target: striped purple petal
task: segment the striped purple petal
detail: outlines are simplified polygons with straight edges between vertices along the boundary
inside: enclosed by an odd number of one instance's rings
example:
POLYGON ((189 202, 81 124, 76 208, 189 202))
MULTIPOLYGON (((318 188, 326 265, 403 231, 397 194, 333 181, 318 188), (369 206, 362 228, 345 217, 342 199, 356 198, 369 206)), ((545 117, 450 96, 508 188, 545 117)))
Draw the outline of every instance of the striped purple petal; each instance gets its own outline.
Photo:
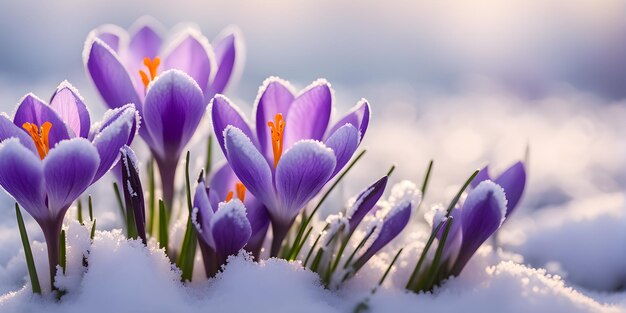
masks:
POLYGON ((83 99, 75 88, 65 80, 57 88, 50 101, 50 105, 55 112, 57 112, 60 117, 67 126, 72 132, 72 137, 78 136, 84 138, 88 137, 91 125, 90 116, 83 99))

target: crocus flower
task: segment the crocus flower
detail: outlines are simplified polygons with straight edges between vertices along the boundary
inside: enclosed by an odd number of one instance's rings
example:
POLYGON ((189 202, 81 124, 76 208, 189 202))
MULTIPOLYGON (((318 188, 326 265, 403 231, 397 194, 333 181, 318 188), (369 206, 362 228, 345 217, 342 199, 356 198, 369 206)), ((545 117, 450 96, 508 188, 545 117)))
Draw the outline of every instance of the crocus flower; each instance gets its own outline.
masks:
POLYGON ((271 256, 276 256, 280 250, 281 244, 295 218, 305 204, 321 190, 326 183, 344 167, 358 147, 369 123, 369 105, 365 100, 361 100, 354 109, 328 130, 328 126, 332 107, 332 93, 329 83, 323 80, 318 80, 296 95, 289 83, 277 78, 268 78, 260 89, 255 106, 256 127, 252 127, 243 116, 238 108, 222 95, 218 95, 212 100, 211 113, 214 131, 229 164, 239 179, 248 190, 267 207, 272 223, 274 237, 271 252, 271 256))
POLYGON ((360 223, 376 204, 383 194, 388 180, 388 176, 383 176, 383 177, 358 194, 353 204, 349 208, 346 213, 346 217, 349 222, 349 232, 352 233, 360 223))
POLYGON ((458 252, 458 256, 452 269, 452 275, 458 275, 473 255, 478 249, 501 225, 505 218, 507 207, 507 202, 504 189, 492 181, 487 180, 480 183, 472 190, 469 193, 462 206, 459 220, 455 219, 453 223, 459 221, 461 226, 461 245, 458 252))
POLYGON ((143 190, 139 176, 138 162, 134 152, 129 146, 125 145, 120 149, 121 157, 121 173, 125 202, 127 218, 132 217, 137 234, 144 244, 144 246, 147 242, 145 223, 145 205, 143 193, 143 190))
POLYGON ((474 179, 471 184, 472 187, 476 187, 480 182, 487 180, 491 180, 503 188, 506 195, 507 203, 506 217, 508 218, 515 210, 524 191, 526 180, 526 173, 524 163, 519 161, 508 168, 493 180, 490 175, 488 166, 485 166, 474 179))
POLYGON ((246 208, 247 217, 251 225, 251 236, 246 245, 245 249, 258 259, 269 225, 270 219, 267 211, 264 205, 253 195, 247 192, 245 187, 237 178, 228 163, 224 163, 211 177, 209 187, 210 192, 215 194, 209 196, 209 200, 212 200, 212 207, 217 209, 219 201, 228 201, 233 198, 236 198, 243 202, 246 208))
POLYGON ((140 135, 150 148, 159 168, 162 181, 163 197, 168 210, 172 210, 175 171, 182 150, 195 131, 210 98, 216 93, 224 90, 234 69, 236 56, 242 53, 237 35, 231 32, 221 35, 219 40, 215 42, 215 52, 210 46, 207 39, 194 29, 186 28, 166 44, 157 27, 140 20, 130 35, 118 27, 109 25, 101 27, 91 32, 86 43, 84 53, 85 66, 94 83, 107 105, 112 109, 130 103, 134 103, 145 125, 140 131, 140 135))
POLYGON ((42 229, 47 244, 52 287, 56 266, 59 262, 59 239, 63 219, 67 210, 83 191, 106 173, 119 158, 120 148, 134 136, 133 130, 136 126, 137 114, 133 106, 127 106, 107 114, 100 126, 95 126, 90 134, 90 117, 82 98, 69 83, 64 82, 57 88, 49 105, 32 94, 25 95, 18 106, 12 122, 4 112, 0 117, 0 185, 35 219, 42 229))
POLYGON ((247 244, 252 234, 252 228, 247 216, 246 208, 240 199, 230 199, 226 201, 218 203, 216 211, 209 198, 214 196, 209 189, 206 188, 203 181, 199 181, 194 198, 194 208, 192 212, 192 220, 199 236, 199 242, 204 261, 205 271, 208 277, 212 276, 216 273, 220 266, 225 264, 228 256, 236 254, 239 251, 247 244))
POLYGON ((356 271, 362 267, 372 257, 388 244, 392 240, 399 235, 401 231, 405 228, 409 221, 411 216, 412 208, 417 206, 421 200, 421 192, 414 184, 408 181, 404 181, 395 185, 392 189, 392 193, 388 202, 391 207, 376 227, 374 237, 369 239, 372 243, 362 255, 353 263, 352 268, 356 271))

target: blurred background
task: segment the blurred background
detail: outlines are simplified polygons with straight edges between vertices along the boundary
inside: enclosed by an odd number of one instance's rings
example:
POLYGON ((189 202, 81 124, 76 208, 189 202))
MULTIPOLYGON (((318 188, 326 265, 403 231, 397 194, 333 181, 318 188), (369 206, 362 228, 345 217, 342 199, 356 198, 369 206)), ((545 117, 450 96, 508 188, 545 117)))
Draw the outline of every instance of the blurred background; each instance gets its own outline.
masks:
MULTIPOLYGON (((602 289, 615 288, 615 282, 598 281, 581 273, 596 259, 569 263, 571 249, 586 249, 572 242, 570 233, 561 230, 569 218, 594 220, 595 213, 609 215, 619 228, 625 226, 623 192, 626 182, 626 1, 563 0, 459 1, 416 0, 410 1, 213 1, 85 1, 77 0, 0 2, 0 109, 11 114, 20 98, 30 90, 47 99, 59 82, 66 79, 79 88, 94 115, 101 116, 104 106, 83 68, 82 49, 88 31, 107 22, 127 28, 140 16, 149 15, 160 21, 167 30, 187 21, 197 25, 211 41, 224 27, 235 24, 241 29, 246 45, 245 66, 238 84, 232 84, 226 93, 249 112, 263 79, 275 74, 302 88, 317 78, 328 78, 335 90, 336 115, 346 111, 362 97, 370 101, 374 115, 364 143, 369 152, 337 197, 339 202, 386 172, 391 164, 399 165, 394 178, 420 181, 430 158, 436 163, 428 202, 447 201, 474 169, 490 163, 496 172, 528 155, 529 180, 516 223, 507 224, 511 236, 502 236, 509 248, 525 255, 530 263, 541 267, 556 260, 555 271, 571 277, 574 282, 602 289), (531 237, 549 228, 553 243, 531 237), (533 253, 533 247, 545 245, 541 253, 533 253), (555 213, 539 215, 533 212, 541 209, 555 213), (582 209, 571 205, 588 202, 582 209)), ((585 235, 590 249, 596 244, 597 227, 591 227, 585 235)), ((0 229, 0 238, 18 238, 13 230, 0 229)), ((626 279, 626 270, 621 269, 617 279, 626 279)), ((6 243, 18 250, 17 239, 6 243)), ((0 264, 4 264, 12 254, 0 257, 0 264)), ((610 251, 626 258, 626 251, 610 251)), ((13 216, 5 224, 13 226, 13 216)))

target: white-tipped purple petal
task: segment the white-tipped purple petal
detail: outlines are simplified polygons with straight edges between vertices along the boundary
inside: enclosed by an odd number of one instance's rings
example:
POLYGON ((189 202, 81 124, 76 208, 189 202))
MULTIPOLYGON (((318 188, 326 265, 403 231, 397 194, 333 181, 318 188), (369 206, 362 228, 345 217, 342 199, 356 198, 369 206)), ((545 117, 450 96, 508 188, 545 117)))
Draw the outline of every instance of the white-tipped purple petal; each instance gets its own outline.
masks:
POLYGON ((210 228, 212 218, 214 214, 214 209, 210 203, 208 195, 209 191, 203 181, 199 181, 195 191, 193 202, 194 211, 192 213, 192 221, 198 233, 201 240, 214 249, 214 243, 210 228))
POLYGON ((65 211, 70 205, 74 201, 79 197, 92 182, 100 161, 97 150, 87 139, 81 138, 76 138, 60 142, 54 149, 51 149, 49 153, 43 161, 43 172, 47 193, 47 201, 50 212, 53 217, 60 217, 64 215, 65 211))
POLYGON ((348 162, 351 158, 358 147, 360 140, 359 130, 350 124, 346 124, 339 128, 325 141, 325 145, 332 149, 336 157, 337 163, 334 171, 331 177, 335 176, 348 162))
POLYGON ((39 156, 23 146, 17 138, 4 140, 0 145, 0 186, 8 193, 28 212, 36 219, 40 221, 51 218, 45 203, 45 188, 43 174, 43 166, 39 156))
POLYGON ((306 140, 297 143, 283 154, 276 168, 275 175, 275 179, 276 191, 278 199, 278 205, 275 207, 267 206, 273 220, 277 220, 286 223, 290 222, 300 211, 305 204, 318 193, 330 178, 336 164, 335 156, 333 151, 318 141, 306 140))
POLYGON ((347 123, 351 124, 359 130, 360 138, 362 138, 365 134, 369 124, 370 114, 370 107, 368 101, 364 99, 362 99, 343 117, 332 127, 329 133, 331 135, 338 129, 347 123))
POLYGON ((388 180, 388 176, 383 176, 383 177, 364 190, 360 192, 355 201, 346 213, 346 217, 349 221, 350 232, 353 232, 363 219, 370 211, 379 200, 383 194, 388 180))
POLYGON ((263 85, 259 88, 259 93, 255 102, 256 133, 259 141, 260 149, 266 157, 273 162, 272 146, 271 137, 271 132, 267 123, 274 120, 276 114, 282 114, 284 119, 286 119, 290 107, 295 97, 294 95, 293 88, 288 82, 276 77, 270 77, 264 81, 263 85))
MULTIPOLYGON (((114 108, 121 107, 129 103, 135 104, 140 113, 142 112, 141 100, 129 73, 124 66, 115 52, 103 42, 99 39, 95 38, 88 42, 85 48, 85 52, 86 58, 85 62, 87 70, 100 94, 109 108, 114 108)), ((135 75, 139 76, 138 71, 135 75)))
POLYGON ((214 41, 214 49, 217 66, 217 70, 206 95, 208 97, 218 93, 223 93, 231 79, 236 69, 236 65, 242 65, 235 62, 243 63, 244 57, 243 45, 240 39, 240 34, 236 31, 232 31, 226 34, 220 34, 217 40, 214 41))
POLYGON ((520 200, 524 190, 526 181, 526 173, 524 164, 521 162, 517 162, 496 178, 494 182, 502 187, 505 191, 507 202, 507 208, 506 217, 508 217, 515 209, 520 200))
POLYGON ((454 274, 458 275, 462 269, 476 251, 501 225, 505 217, 506 211, 506 199, 504 191, 500 186, 491 181, 483 181, 474 189, 469 193, 465 201, 461 210, 462 230, 462 245, 454 269, 454 274))
POLYGON ((177 160, 181 152, 194 133, 206 108, 201 90, 193 79, 185 73, 178 70, 168 70, 160 75, 151 83, 146 96, 144 106, 144 124, 148 131, 154 146, 150 148, 157 152, 160 158, 177 160))
MULTIPOLYGON (((138 113, 134 104, 128 104, 118 108, 110 109, 106 111, 101 122, 96 125, 92 130, 90 135, 90 139, 94 139, 95 136, 109 126, 123 115, 127 113, 128 110, 132 110, 136 112, 135 116, 136 116, 135 120, 132 124, 132 128, 126 144, 130 146, 136 134, 140 125, 140 118, 138 113)), ((151 146, 151 142, 149 140, 145 140, 147 145, 151 146)))
POLYGON ((215 245, 215 250, 220 264, 224 264, 228 256, 234 255, 246 245, 251 235, 251 227, 246 215, 246 209, 242 202, 237 199, 234 199, 226 203, 221 203, 217 211, 213 216, 210 227, 215 245))
POLYGON ((67 126, 61 119, 59 115, 47 104, 32 94, 27 94, 21 101, 18 107, 13 120, 14 124, 19 127, 22 127, 24 123, 33 123, 38 127, 42 126, 45 122, 50 122, 52 125, 49 135, 49 142, 50 148, 54 147, 60 141, 71 138, 70 137, 67 126))
POLYGON ((407 225, 410 219, 412 207, 412 203, 409 201, 403 201, 397 204, 385 217, 377 236, 367 250, 359 258, 354 264, 354 268, 360 268, 373 256, 398 235, 407 225))
POLYGON ((50 105, 58 114, 75 136, 86 138, 88 137, 91 125, 90 116, 83 99, 78 92, 79 91, 66 81, 63 81, 57 88, 50 101, 50 105))
POLYGON ((143 193, 143 188, 139 176, 138 162, 134 152, 129 146, 124 145, 120 150, 121 157, 122 185, 127 213, 130 214, 131 210, 134 216, 134 220, 138 236, 142 239, 144 246, 147 242, 145 220, 145 205, 143 193))
POLYGON ((94 35, 108 46, 118 54, 123 43, 124 44, 127 43, 128 37, 126 30, 116 25, 111 24, 107 24, 99 27, 93 31, 94 35))
POLYGON ((33 141, 33 140, 22 128, 15 125, 5 113, 0 113, 0 143, 8 139, 13 138, 17 138, 21 144, 30 150, 36 155, 38 156, 38 153, 33 141))
POLYGON ((253 135, 251 128, 238 107, 233 104, 229 99, 222 95, 216 95, 211 102, 210 107, 212 122, 215 135, 223 152, 226 153, 224 142, 224 131, 229 125, 237 128, 240 130, 257 146, 256 139, 253 135))
POLYGON ((239 129, 229 125, 224 131, 225 146, 227 159, 233 171, 248 190, 268 207, 274 207, 276 202, 271 170, 266 160, 257 149, 246 135, 239 129))
POLYGON ((106 121, 107 125, 94 136, 93 144, 98 151, 100 162, 97 171, 93 179, 94 182, 100 178, 105 174, 116 164, 119 159, 119 152, 122 147, 127 144, 129 140, 133 135, 133 126, 135 125, 137 117, 137 111, 131 106, 114 115, 114 119, 112 118, 106 121))
POLYGON ((212 71, 215 69, 214 59, 215 57, 209 44, 207 39, 200 33, 194 29, 188 28, 180 34, 166 53, 164 64, 164 69, 177 69, 186 73, 195 80, 202 90, 203 96, 206 91, 212 71))
POLYGON ((329 83, 324 80, 318 80, 305 89, 302 93, 295 98, 285 119, 284 147, 288 148, 298 141, 304 139, 322 140, 327 129, 330 117, 332 105, 332 92, 329 83))

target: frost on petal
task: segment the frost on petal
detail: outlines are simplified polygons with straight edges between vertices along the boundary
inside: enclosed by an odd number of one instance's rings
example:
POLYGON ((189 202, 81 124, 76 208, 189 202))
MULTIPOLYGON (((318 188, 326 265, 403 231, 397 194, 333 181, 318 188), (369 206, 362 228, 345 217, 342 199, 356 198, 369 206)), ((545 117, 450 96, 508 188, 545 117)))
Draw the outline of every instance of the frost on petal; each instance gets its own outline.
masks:
POLYGON ((240 130, 257 146, 256 139, 250 126, 251 124, 246 120, 245 116, 238 107, 231 102, 228 98, 222 95, 216 95, 212 100, 210 104, 210 111, 214 133, 223 152, 226 153, 224 134, 227 127, 232 126, 237 128, 240 130))
POLYGON ((251 227, 246 215, 246 209, 242 202, 236 199, 230 201, 221 203, 217 211, 211 220, 211 230, 215 246, 215 250, 221 263, 225 263, 226 258, 230 255, 234 255, 246 245, 251 235, 251 227))
POLYGON ((337 164, 332 176, 336 175, 349 161, 358 147, 360 140, 359 132, 352 124, 346 124, 337 130, 325 141, 325 145, 332 149, 336 156, 337 164))
POLYGON ((90 115, 82 97, 79 93, 78 90, 66 81, 63 81, 57 88, 50 101, 50 105, 58 114, 72 132, 73 136, 77 136, 87 138, 88 136, 91 124, 90 119, 90 115))
POLYGON ((343 117, 330 129, 329 136, 335 132, 339 128, 346 124, 351 124, 359 130, 359 138, 363 138, 367 130, 369 124, 370 114, 370 105, 366 99, 362 99, 343 117))
POLYGON ((116 164, 119 159, 119 152, 122 147, 128 143, 130 137, 132 136, 133 126, 136 125, 137 113, 132 107, 128 107, 127 109, 119 112, 120 114, 109 124, 104 127, 100 132, 96 134, 93 143, 97 150, 100 158, 100 162, 97 173, 94 177, 94 182, 100 178, 105 174, 116 164))
POLYGON ((353 204, 348 209, 345 216, 349 219, 350 231, 354 231, 362 220, 370 211, 381 197, 385 189, 388 180, 388 176, 384 176, 359 194, 353 204))

